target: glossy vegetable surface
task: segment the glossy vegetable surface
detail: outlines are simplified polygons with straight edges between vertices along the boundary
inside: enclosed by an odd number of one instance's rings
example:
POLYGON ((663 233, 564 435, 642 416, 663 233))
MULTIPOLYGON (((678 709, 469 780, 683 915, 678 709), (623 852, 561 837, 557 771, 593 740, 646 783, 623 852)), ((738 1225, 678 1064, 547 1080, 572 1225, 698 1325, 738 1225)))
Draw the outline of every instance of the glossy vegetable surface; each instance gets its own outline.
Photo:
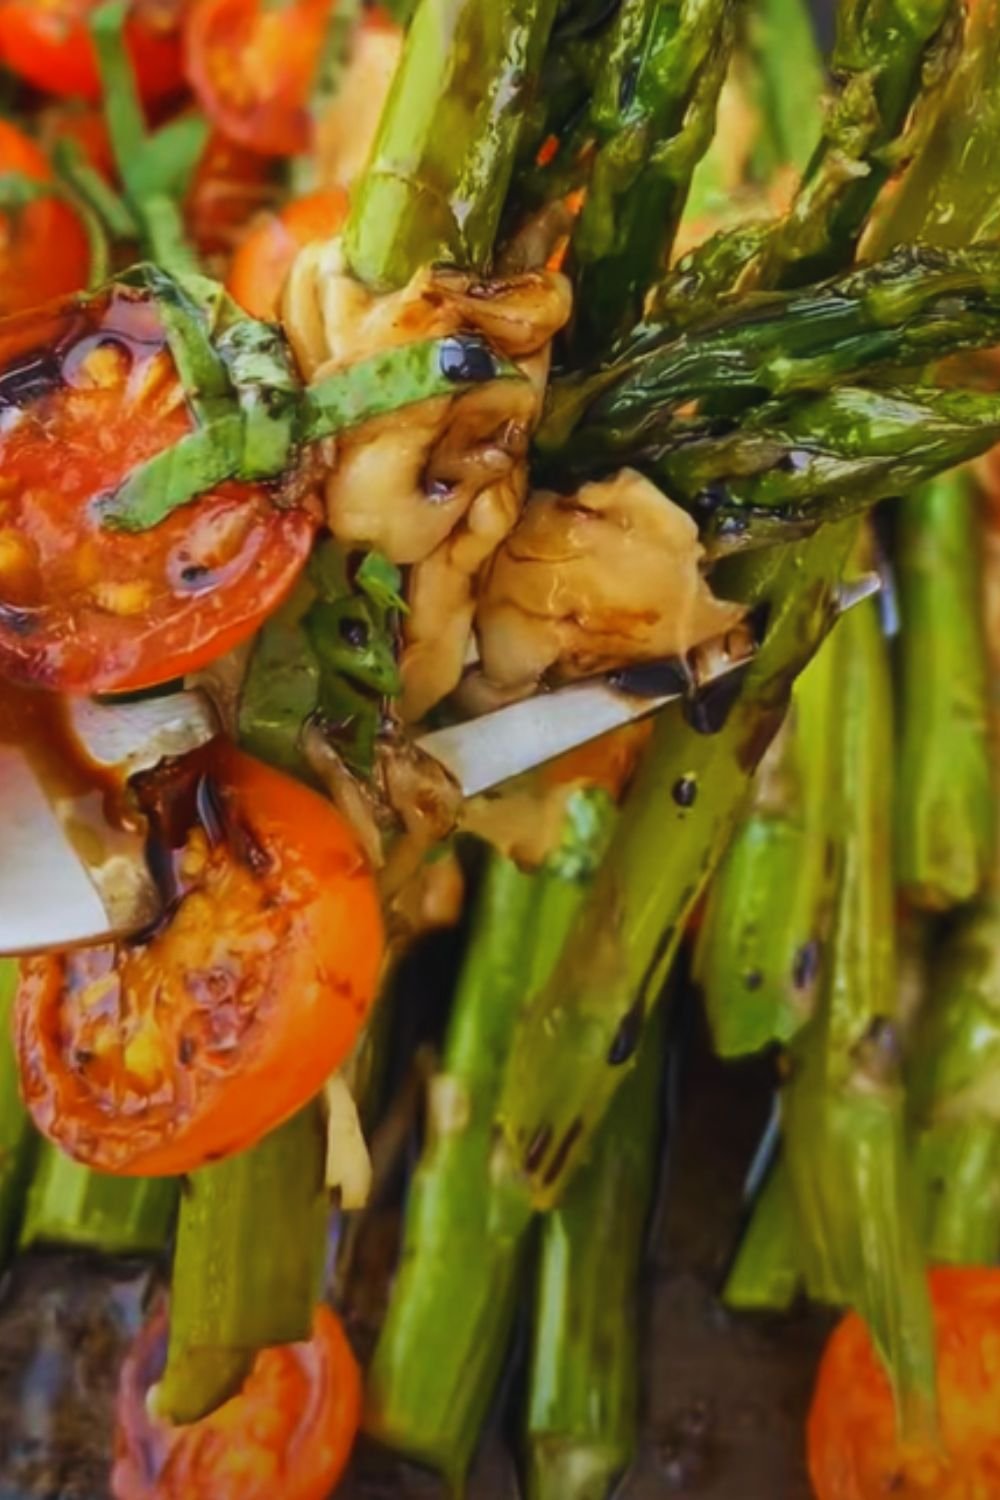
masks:
POLYGON ((59 296, 83 289, 88 284, 91 268, 91 250, 87 232, 78 212, 60 196, 52 169, 38 146, 13 124, 0 119, 0 176, 7 185, 0 193, 0 316, 4 317, 59 296))
POLYGON ((994 1269, 937 1269, 930 1278, 937 1342, 941 1444, 901 1445, 896 1437, 893 1404, 888 1381, 874 1354, 863 1322, 854 1314, 845 1319, 830 1338, 821 1365, 808 1426, 809 1466, 817 1500, 880 1500, 889 1496, 910 1500, 985 1500, 1000 1491, 1000 1379, 995 1354, 1000 1323, 1000 1274, 994 1269))
POLYGON ((111 1483, 113 1500, 277 1500, 326 1500, 346 1465, 358 1426, 361 1391, 360 1372, 339 1320, 326 1306, 317 1307, 310 1341, 261 1350, 240 1392, 204 1420, 184 1427, 169 1426, 148 1409, 151 1391, 162 1370, 167 1334, 167 1314, 159 1312, 144 1329, 123 1367, 119 1396, 116 1454, 111 1483))
POLYGON ((15 1016, 22 1083, 35 1123, 66 1151, 100 1170, 148 1175, 181 1173, 250 1145, 309 1101, 351 1048, 372 1000, 382 956, 381 921, 372 876, 353 833, 337 812, 309 791, 218 740, 192 760, 177 762, 147 788, 168 915, 162 927, 128 946, 98 948, 28 960, 23 966, 15 1016))

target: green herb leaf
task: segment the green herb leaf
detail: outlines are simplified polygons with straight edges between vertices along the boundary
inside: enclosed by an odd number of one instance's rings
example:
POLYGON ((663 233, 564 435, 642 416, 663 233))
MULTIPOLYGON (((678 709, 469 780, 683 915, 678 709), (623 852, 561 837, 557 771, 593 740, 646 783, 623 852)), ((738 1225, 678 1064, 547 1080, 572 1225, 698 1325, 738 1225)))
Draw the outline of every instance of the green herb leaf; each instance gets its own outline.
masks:
POLYGON ((448 338, 418 342, 393 349, 348 366, 308 388, 305 397, 304 437, 310 441, 334 434, 412 404, 431 399, 459 394, 463 388, 500 379, 525 379, 522 371, 513 363, 496 354, 481 338, 457 335, 448 338))
POLYGON ((406 614, 409 610, 402 596, 402 571, 379 552, 373 551, 366 555, 355 576, 357 584, 375 604, 386 610, 394 609, 406 614))

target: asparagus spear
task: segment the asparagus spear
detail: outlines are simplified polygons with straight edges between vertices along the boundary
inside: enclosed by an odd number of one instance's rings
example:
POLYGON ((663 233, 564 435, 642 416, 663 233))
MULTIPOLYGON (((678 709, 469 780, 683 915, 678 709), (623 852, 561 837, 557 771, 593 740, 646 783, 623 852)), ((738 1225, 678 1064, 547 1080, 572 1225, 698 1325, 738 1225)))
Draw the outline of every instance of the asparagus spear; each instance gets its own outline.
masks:
POLYGON ((369 1375, 366 1428, 380 1440, 435 1467, 460 1489, 497 1381, 507 1345, 531 1212, 521 1196, 492 1181, 493 1112, 514 1020, 531 989, 546 978, 583 892, 577 854, 589 870, 603 845, 607 808, 562 874, 558 865, 531 877, 497 854, 492 857, 481 894, 474 932, 459 982, 440 1075, 433 1087, 428 1142, 411 1187, 401 1265, 369 1375))
POLYGON ((172 1180, 115 1177, 91 1171, 67 1157, 46 1141, 42 1143, 31 1182, 20 1237, 20 1248, 54 1243, 90 1249, 109 1255, 139 1255, 160 1253, 166 1244, 177 1201, 177 1186, 172 1180))
POLYGON ((736 833, 712 885, 697 944, 694 972, 703 992, 717 1052, 723 1056, 738 1056, 793 1037, 812 1015, 829 930, 835 872, 827 858, 825 833, 832 773, 832 730, 838 710, 834 641, 826 641, 796 684, 790 714, 764 759, 755 779, 750 809, 736 833))
POLYGON ((906 1077, 913 1121, 916 1169, 921 1188, 924 1230, 931 1259, 962 1264, 992 1264, 1000 1253, 1000 1130, 995 1103, 997 1071, 1000 1057, 1000 898, 994 888, 976 906, 961 916, 930 969, 929 1002, 919 1021, 906 1077))
POLYGON ((867 603, 844 618, 834 639, 841 706, 835 750, 836 786, 830 801, 828 835, 839 852, 841 876, 821 1011, 792 1049, 792 1074, 784 1099, 785 1152, 802 1238, 802 1253, 807 1282, 852 1303, 865 1319, 890 1374, 904 1431, 920 1433, 931 1423, 934 1404, 934 1338, 924 1265, 908 1171, 898 1041, 892 1023, 896 994, 891 828, 892 707, 888 664, 876 606, 867 603))
POLYGON ((314 1308, 322 1289, 328 1202, 324 1186, 325 1138, 317 1107, 313 1104, 249 1151, 200 1171, 188 1179, 182 1199, 171 1287, 170 1337, 167 1366, 155 1397, 158 1411, 173 1423, 193 1422, 208 1414, 239 1389, 261 1347, 309 1339, 314 1308))
POLYGON ((1000 331, 1000 257, 994 251, 907 248, 813 288, 739 302, 706 324, 677 337, 664 325, 641 325, 609 361, 552 383, 536 447, 557 478, 586 476, 598 468, 634 461, 669 445, 674 432, 686 443, 684 427, 678 429, 676 411, 697 401, 700 418, 727 417, 764 402, 829 391, 840 384, 923 365, 944 354, 993 344, 1000 331))
POLYGON ((17 979, 17 965, 9 960, 0 960, 0 1270, 4 1266, 15 1242, 23 1207, 23 1198, 37 1146, 37 1139, 19 1092, 18 1073, 11 1032, 11 1013, 17 979))
POLYGON ((755 1204, 724 1288, 724 1301, 732 1308, 745 1311, 787 1310, 795 1299, 801 1280, 798 1223, 786 1164, 779 1160, 772 1169, 755 1204))
POLYGON ((763 0, 751 10, 749 18, 750 53, 756 79, 756 102, 765 123, 753 160, 758 174, 765 177, 789 165, 801 174, 806 171, 823 123, 821 104, 825 86, 824 68, 809 7, 800 0, 763 0))
POLYGON ((356 275, 370 286, 388 290, 405 284, 421 265, 442 262, 486 270, 513 168, 526 104, 535 85, 556 9, 556 0, 510 0, 501 7, 490 0, 421 0, 413 18, 367 171, 357 189, 345 234, 349 262, 356 275))
POLYGON ((801 284, 825 274, 851 257, 872 206, 890 174, 894 159, 892 147, 903 131, 923 78, 944 67, 961 32, 962 8, 955 0, 925 0, 915 7, 904 0, 843 0, 837 11, 837 34, 830 67, 838 87, 828 111, 823 133, 790 212, 774 228, 753 271, 758 284, 801 284))
POLYGON ((761 407, 731 433, 716 437, 696 429, 659 450, 647 466, 668 494, 688 505, 699 520, 708 549, 715 553, 739 551, 805 535, 827 521, 858 514, 880 499, 891 497, 990 449, 1000 438, 1000 399, 991 393, 923 388, 892 390, 842 386, 827 394, 761 407))
POLYGON ((609 851, 573 925, 553 975, 521 1016, 504 1079, 498 1112, 508 1150, 507 1170, 539 1209, 557 1202, 630 1063, 690 914, 743 809, 749 778, 782 721, 793 681, 815 651, 834 617, 836 588, 853 533, 850 524, 832 527, 800 548, 776 548, 742 558, 719 577, 723 593, 771 609, 766 638, 743 683, 707 704, 695 727, 671 709, 661 714, 646 758, 617 823, 609 851))
POLYGON ((681 217, 692 173, 712 138, 717 98, 726 72, 734 34, 734 7, 731 0, 623 0, 613 25, 602 69, 590 102, 588 125, 597 144, 588 179, 587 199, 572 242, 572 260, 577 288, 572 340, 577 353, 600 350, 637 321, 647 287, 663 269, 681 217))
POLYGON ((971 900, 987 879, 992 864, 996 813, 988 737, 987 666, 982 622, 977 503, 966 475, 959 471, 945 475, 902 503, 897 513, 896 555, 902 629, 900 640, 901 725, 896 824, 897 878, 913 903, 940 910, 971 900))
POLYGON ((593 1157, 575 1179, 562 1204, 543 1220, 530 1371, 527 1422, 527 1500, 605 1500, 633 1459, 637 1445, 639 1352, 638 1283, 643 1243, 658 1156, 664 1029, 661 1021, 647 1031, 635 1072, 617 1096, 595 1141, 593 1157))
POLYGON ((979 0, 969 8, 965 41, 934 119, 899 190, 892 196, 877 236, 883 246, 921 238, 941 246, 995 241, 1000 221, 1000 164, 995 144, 1000 130, 1000 71, 997 67, 997 40, 1000 33, 1000 10, 996 0, 979 0))

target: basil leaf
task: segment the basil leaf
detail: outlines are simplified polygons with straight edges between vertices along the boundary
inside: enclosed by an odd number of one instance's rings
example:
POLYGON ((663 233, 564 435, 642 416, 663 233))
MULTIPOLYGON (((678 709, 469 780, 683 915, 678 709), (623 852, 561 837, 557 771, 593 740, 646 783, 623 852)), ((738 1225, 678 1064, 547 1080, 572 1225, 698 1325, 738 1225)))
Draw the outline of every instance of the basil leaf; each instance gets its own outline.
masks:
POLYGON ((405 345, 349 365, 307 388, 305 398, 303 438, 313 440, 338 433, 372 419, 422 401, 458 394, 462 388, 501 379, 526 379, 518 366, 496 354, 482 338, 457 335, 405 345))
POLYGON ((135 469, 114 494, 98 502, 102 524, 112 529, 130 532, 140 532, 155 527, 174 511, 236 475, 241 465, 244 443, 244 420, 241 412, 235 411, 197 429, 135 469))

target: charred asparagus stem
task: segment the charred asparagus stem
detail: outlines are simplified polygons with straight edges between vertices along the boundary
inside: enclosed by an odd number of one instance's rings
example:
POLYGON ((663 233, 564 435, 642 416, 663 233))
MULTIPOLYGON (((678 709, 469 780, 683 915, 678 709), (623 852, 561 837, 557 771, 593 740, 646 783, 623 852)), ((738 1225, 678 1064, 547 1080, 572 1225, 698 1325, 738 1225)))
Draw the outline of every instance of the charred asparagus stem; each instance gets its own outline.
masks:
MULTIPOLYGON (((411 1187, 401 1266, 369 1375, 366 1426, 375 1437, 431 1465, 460 1488, 477 1442, 507 1347, 531 1210, 519 1194, 492 1181, 493 1111, 516 1015, 535 986, 545 980, 583 894, 579 862, 562 874, 558 866, 532 876, 521 873, 510 861, 494 854, 486 876, 470 948, 459 983, 440 1076, 433 1086, 427 1146, 411 1187)), ((575 847, 586 869, 593 865, 603 844, 609 808, 605 807, 585 848, 575 847)))
POLYGON ((896 811, 896 861, 899 881, 912 903, 938 911, 968 901, 983 887, 992 867, 996 811, 988 732, 988 676, 982 618, 978 504, 967 475, 953 471, 903 502, 897 511, 896 556, 902 626, 900 641, 901 723, 896 811))
POLYGON ((1000 71, 997 67, 997 40, 1000 33, 1000 10, 996 0, 978 2, 969 8, 965 41, 933 121, 899 190, 892 197, 878 229, 878 242, 884 246, 922 238, 940 246, 995 242, 1000 225, 1000 159, 995 148, 1000 126, 1000 71))
POLYGON ((601 350, 638 320, 646 290, 663 269, 681 217, 693 171, 712 138, 718 94, 726 72, 734 34, 733 0, 622 0, 590 103, 588 124, 596 150, 589 173, 587 199, 572 242, 572 261, 578 293, 571 341, 578 355, 601 350))
POLYGON ((735 1057, 792 1039, 814 1010, 832 909, 835 870, 827 859, 825 834, 832 774, 832 731, 839 707, 836 695, 834 640, 826 641, 796 684, 789 716, 761 764, 753 785, 750 808, 736 833, 712 885, 696 948, 695 973, 703 993, 718 1054, 735 1057))
POLYGON ((785 1152, 801 1235, 802 1261, 808 1284, 851 1304, 864 1315, 890 1375, 904 1432, 925 1433, 934 1418, 934 1338, 923 1258, 908 1168, 898 1042, 892 1023, 896 993, 891 827, 892 702, 887 657, 875 604, 865 604, 845 618, 834 637, 840 706, 835 751, 836 778, 827 835, 840 863, 840 882, 822 1002, 816 1019, 792 1049, 792 1075, 784 1100, 785 1152))
POLYGON ((420 266, 440 262, 486 271, 512 172, 526 103, 534 87, 556 11, 556 0, 512 0, 501 6, 490 0, 422 0, 414 15, 369 166, 357 190, 345 235, 349 262, 355 274, 372 288, 391 289, 405 284, 420 266))
POLYGON ((695 401, 702 420, 735 416, 744 409, 775 400, 805 399, 870 376, 918 368, 946 353, 991 345, 1000 334, 1000 257, 993 251, 910 248, 815 287, 738 304, 707 324, 677 337, 664 325, 641 325, 608 363, 552 383, 536 445, 547 468, 556 478, 578 478, 610 466, 653 458, 674 443, 683 450, 691 436, 675 414, 695 401))
POLYGON ((171 1286, 170 1334, 167 1366, 155 1397, 158 1412, 176 1424, 197 1421, 235 1393, 247 1375, 259 1348, 309 1339, 313 1310, 321 1292, 329 1205, 324 1185, 325 1139, 317 1107, 310 1106, 251 1150, 192 1175, 183 1197, 171 1286))
POLYGON ((924 0, 918 7, 899 0, 844 0, 837 11, 837 36, 830 66, 839 86, 828 111, 821 140, 808 167, 790 213, 776 225, 751 271, 755 284, 800 284, 824 275, 851 258, 868 215, 894 164, 893 146, 903 133, 923 80, 943 71, 961 31, 962 7, 953 0, 924 0))
POLYGON ((67 1157, 47 1142, 42 1143, 31 1180, 20 1237, 20 1247, 53 1243, 87 1248, 108 1255, 153 1255, 165 1249, 177 1201, 177 1184, 169 1179, 125 1178, 96 1173, 67 1157))
POLYGON ((814 653, 834 618, 836 589, 854 528, 850 525, 830 528, 800 549, 777 548, 740 561, 720 584, 725 595, 771 608, 767 636, 734 702, 709 704, 704 734, 670 710, 661 715, 649 752, 620 817, 608 853, 585 900, 549 984, 542 988, 519 1021, 498 1108, 508 1152, 507 1170, 538 1208, 557 1202, 634 1057, 644 1022, 655 1004, 687 918, 725 846, 744 804, 749 778, 781 722, 794 679, 814 653))
POLYGON ((605 1500, 633 1459, 637 1445, 639 1357, 638 1278, 659 1146, 664 1027, 659 1020, 647 1032, 635 1072, 617 1096, 595 1141, 593 1157, 576 1177, 561 1205, 543 1219, 527 1414, 528 1500, 605 1500))
POLYGON ((0 960, 0 1270, 4 1266, 16 1239, 23 1208, 24 1195, 37 1149, 37 1138, 20 1096, 17 1066, 11 1034, 11 1012, 17 979, 17 966, 12 960, 0 960))

